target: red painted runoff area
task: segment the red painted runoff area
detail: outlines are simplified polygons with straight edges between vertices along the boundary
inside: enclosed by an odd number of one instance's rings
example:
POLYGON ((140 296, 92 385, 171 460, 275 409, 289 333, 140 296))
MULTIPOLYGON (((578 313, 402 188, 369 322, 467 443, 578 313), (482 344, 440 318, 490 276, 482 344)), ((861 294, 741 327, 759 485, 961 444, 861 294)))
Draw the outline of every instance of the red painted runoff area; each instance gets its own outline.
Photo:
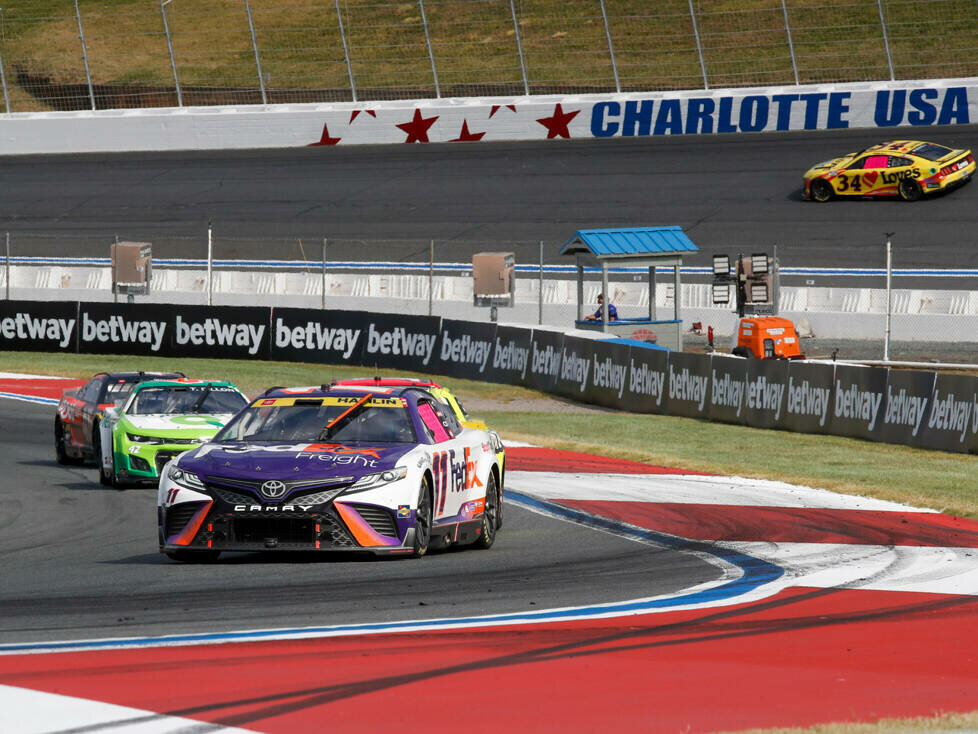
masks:
POLYGON ((108 702, 263 732, 390 731, 395 723, 426 728, 438 720, 472 732, 524 731, 594 731, 697 732, 918 716, 978 709, 978 647, 973 642, 978 616, 978 598, 957 596, 857 590, 793 588, 767 599, 745 605, 567 623, 207 646, 7 656, 0 656, 0 683, 108 702))
POLYGON ((677 503, 648 503, 633 501, 601 501, 561 499, 558 503, 605 517, 692 540, 781 542, 978 548, 978 521, 936 513, 813 508, 749 506, 677 503))
POLYGON ((589 454, 578 452, 537 447, 507 447, 506 452, 506 469, 514 471, 537 471, 541 472, 643 474, 693 475, 709 475, 705 473, 652 465, 630 460, 589 454))
POLYGON ((76 388, 84 384, 85 380, 73 378, 52 378, 48 379, 38 378, 16 378, 0 377, 0 393, 6 392, 24 396, 60 399, 64 390, 76 388))

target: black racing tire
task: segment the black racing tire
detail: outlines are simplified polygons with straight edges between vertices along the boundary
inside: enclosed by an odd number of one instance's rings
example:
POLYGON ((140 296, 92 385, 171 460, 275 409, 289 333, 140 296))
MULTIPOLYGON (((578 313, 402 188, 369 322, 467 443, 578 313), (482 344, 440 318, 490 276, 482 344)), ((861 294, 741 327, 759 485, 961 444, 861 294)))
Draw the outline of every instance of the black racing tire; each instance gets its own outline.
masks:
POLYGON ((66 444, 68 437, 64 425, 59 416, 56 416, 54 427, 54 440, 57 463, 63 465, 76 465, 81 463, 82 459, 79 457, 70 456, 67 451, 66 444))
POLYGON ((501 504, 501 494, 497 486, 495 475, 490 472, 487 483, 485 502, 481 531, 474 544, 475 548, 487 550, 494 544, 498 527, 499 511, 501 504))
POLYGON ((754 354, 749 348, 738 346, 732 349, 732 355, 742 357, 748 359, 754 359, 754 354))
POLYGON ((834 196, 834 191, 831 185, 823 179, 814 179, 810 185, 810 195, 812 200, 818 202, 822 203, 830 201, 834 196))
POLYGON ((194 564, 198 564, 211 563, 217 560, 220 555, 221 551, 211 550, 168 550, 164 552, 166 556, 172 560, 183 563, 194 564))
POLYGON ((923 197, 923 191, 920 185, 915 179, 909 178, 903 178, 898 185, 899 196, 905 201, 912 202, 917 201, 923 197))
POLYGON ((106 471, 103 465, 101 453, 101 436, 99 428, 96 424, 93 434, 93 448, 98 467, 100 484, 104 486, 119 489, 124 489, 123 485, 119 482, 116 470, 114 452, 112 456, 112 466, 110 470, 106 471))
POLYGON ((431 536, 433 517, 433 503, 431 487, 426 475, 421 484, 416 514, 413 550, 413 556, 417 558, 423 557, 428 551, 431 540, 431 536))

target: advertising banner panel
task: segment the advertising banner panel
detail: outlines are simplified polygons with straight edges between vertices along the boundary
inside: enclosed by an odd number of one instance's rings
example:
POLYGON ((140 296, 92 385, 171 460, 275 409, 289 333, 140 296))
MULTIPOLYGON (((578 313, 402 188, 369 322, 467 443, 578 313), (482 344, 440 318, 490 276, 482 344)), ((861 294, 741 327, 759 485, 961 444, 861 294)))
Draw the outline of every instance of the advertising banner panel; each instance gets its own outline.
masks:
MULTIPOLYGON (((630 348, 600 340, 592 342, 591 352, 590 385, 583 398, 586 402, 608 407, 637 412, 637 408, 627 394, 630 348)), ((636 348, 636 351, 653 351, 636 348)))
POLYGON ((364 331, 364 347, 361 358, 362 365, 397 369, 415 373, 432 371, 441 318, 435 316, 365 313, 361 327, 364 331))
POLYGON ((636 412, 661 414, 666 412, 667 402, 665 398, 670 352, 666 351, 633 346, 628 348, 628 369, 622 397, 626 409, 636 412))
POLYGON ((494 344, 491 357, 483 373, 483 379, 504 384, 523 385, 528 371, 532 349, 532 329, 509 326, 497 326, 495 330, 494 344))
POLYGON ((272 313, 272 359, 282 361, 296 361, 314 363, 359 365, 366 340, 364 325, 369 319, 369 313, 355 311, 303 309, 299 308, 273 308, 272 313))
POLYGON ((492 323, 442 319, 431 370, 437 373, 474 380, 487 380, 487 369, 490 365, 496 334, 496 324, 492 323))
POLYGON ((213 358, 266 359, 270 357, 269 323, 270 309, 258 307, 217 306, 204 308, 190 305, 100 303, 81 303, 79 309, 79 351, 85 353, 131 354, 213 358))
POLYGON ((744 423, 747 419, 747 414, 744 409, 747 383, 747 372, 748 360, 723 354, 715 354, 710 356, 710 397, 708 415, 709 419, 729 423, 744 423))
POLYGON ((708 355, 677 352, 669 352, 666 413, 672 415, 707 419, 710 394, 710 365, 711 359, 708 355))
POLYGON ((918 437, 918 445, 927 448, 957 452, 978 453, 978 378, 968 375, 938 373, 931 401, 931 407, 927 420, 918 437))
POLYGON ((18 301, 0 301, 0 350, 16 350, 58 352, 73 352, 77 350, 78 328, 78 302, 18 301))
POLYGON ((785 360, 765 359, 748 359, 747 376, 744 398, 745 405, 744 414, 748 425, 761 428, 782 428, 788 380, 789 363, 785 360))
POLYGON ((832 397, 830 432, 837 435, 876 440, 884 415, 887 374, 887 369, 853 365, 840 365, 835 365, 834 389, 832 397))
POLYGON ((804 433, 828 433, 831 417, 833 380, 836 366, 832 364, 818 364, 801 361, 791 361, 788 370, 788 383, 782 425, 789 430, 804 433))
POLYGON ((882 417, 876 436, 876 440, 913 446, 920 445, 921 432, 925 429, 930 410, 936 374, 932 372, 897 370, 890 369, 888 377, 882 417))
POLYGON ((554 388, 555 392, 568 398, 583 401, 587 399, 588 389, 590 382, 594 340, 575 337, 565 336, 563 342, 559 369, 554 388))
POLYGON ((560 332, 534 329, 531 343, 530 362, 524 382, 527 387, 546 392, 553 392, 560 372, 564 334, 560 332))

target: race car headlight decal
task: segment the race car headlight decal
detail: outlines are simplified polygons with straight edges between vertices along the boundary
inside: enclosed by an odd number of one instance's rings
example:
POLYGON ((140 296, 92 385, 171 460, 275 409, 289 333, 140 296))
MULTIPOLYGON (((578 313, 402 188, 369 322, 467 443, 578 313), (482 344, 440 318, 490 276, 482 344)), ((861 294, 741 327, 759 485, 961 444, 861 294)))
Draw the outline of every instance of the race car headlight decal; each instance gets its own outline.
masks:
POLYGON ((396 467, 396 468, 377 473, 364 476, 350 487, 348 491, 361 491, 376 488, 404 478, 407 474, 407 467, 396 467))
POLYGON ((138 435, 138 434, 127 433, 126 436, 129 441, 134 443, 151 444, 162 444, 166 442, 166 439, 159 437, 138 435))
POLYGON ((173 464, 168 471, 167 476, 170 480, 182 486, 193 489, 204 489, 204 485, 196 474, 184 470, 173 464))

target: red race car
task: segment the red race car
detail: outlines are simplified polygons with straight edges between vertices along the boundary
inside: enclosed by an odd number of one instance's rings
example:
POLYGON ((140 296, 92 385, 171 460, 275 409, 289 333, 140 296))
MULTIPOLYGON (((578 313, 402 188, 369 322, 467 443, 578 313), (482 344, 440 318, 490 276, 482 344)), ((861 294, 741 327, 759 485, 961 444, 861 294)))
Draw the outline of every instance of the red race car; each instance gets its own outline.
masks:
POLYGON ((99 455, 99 423, 105 409, 125 401, 135 384, 147 380, 183 378, 184 374, 180 372, 120 372, 96 374, 80 388, 65 391, 59 403, 54 428, 54 441, 57 461, 61 464, 75 464, 94 459, 99 455))

